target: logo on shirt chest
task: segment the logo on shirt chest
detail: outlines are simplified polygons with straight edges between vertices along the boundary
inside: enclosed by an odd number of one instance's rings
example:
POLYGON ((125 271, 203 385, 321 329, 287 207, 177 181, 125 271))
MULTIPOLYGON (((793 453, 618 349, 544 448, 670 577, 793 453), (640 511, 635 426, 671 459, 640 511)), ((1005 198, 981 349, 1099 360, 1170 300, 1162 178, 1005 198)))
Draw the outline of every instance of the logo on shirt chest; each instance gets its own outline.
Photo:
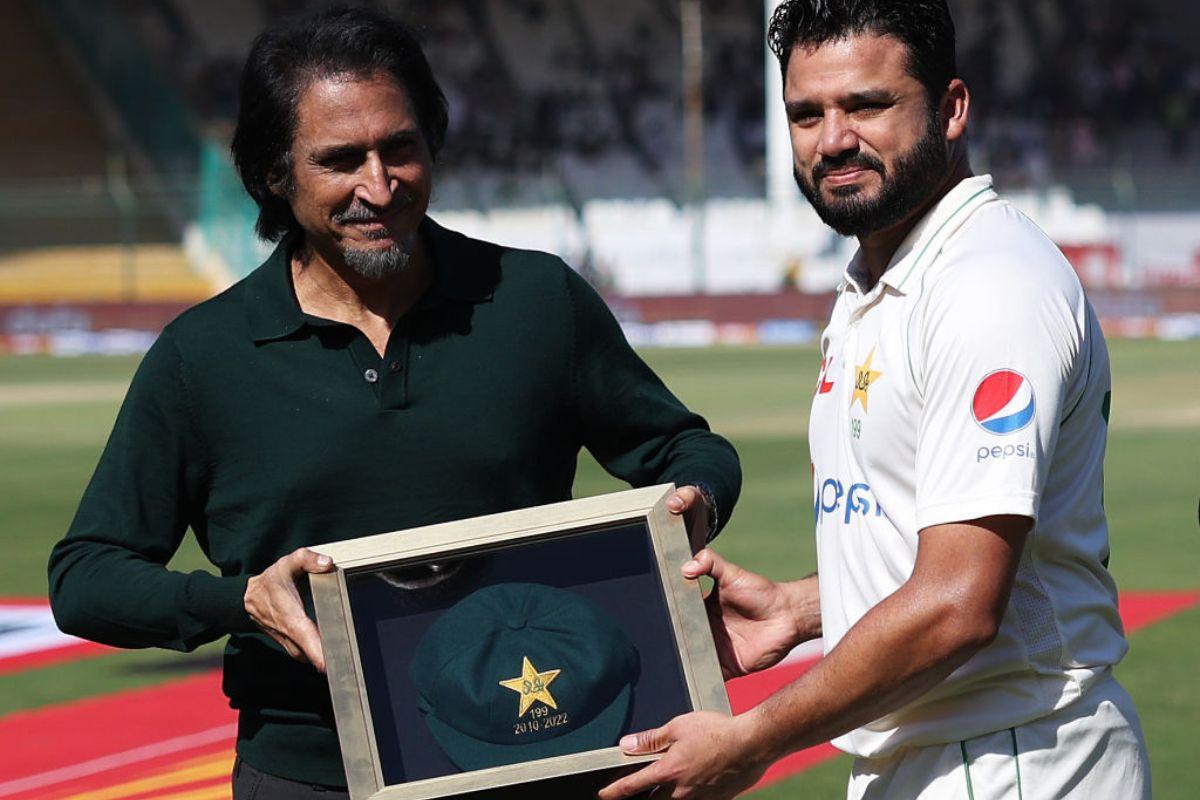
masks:
POLYGON ((833 362, 833 357, 831 356, 822 360, 815 391, 819 395, 827 394, 832 391, 835 382, 827 379, 828 372, 833 362))
POLYGON ((865 517, 869 515, 880 517, 884 515, 884 510, 875 497, 869 484, 859 482, 848 483, 836 478, 828 478, 814 481, 814 515, 816 523, 820 524, 824 518, 832 517, 843 525, 850 525, 854 517, 865 517))
POLYGON ((865 413, 869 411, 869 393, 871 386, 883 376, 882 372, 872 368, 873 357, 875 352, 875 347, 873 347, 862 365, 856 365, 854 387, 850 404, 853 409, 854 403, 859 403, 865 413))

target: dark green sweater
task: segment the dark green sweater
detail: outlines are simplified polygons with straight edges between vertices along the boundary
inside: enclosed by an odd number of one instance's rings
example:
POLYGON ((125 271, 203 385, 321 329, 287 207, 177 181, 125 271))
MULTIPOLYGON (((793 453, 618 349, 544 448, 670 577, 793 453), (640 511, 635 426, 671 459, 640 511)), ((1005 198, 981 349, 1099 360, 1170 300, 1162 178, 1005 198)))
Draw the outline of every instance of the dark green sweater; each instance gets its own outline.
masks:
POLYGON ((254 627, 242 605, 247 579, 298 547, 570 499, 579 448, 586 447, 610 473, 635 485, 706 483, 716 499, 722 521, 728 520, 741 486, 734 449, 678 401, 629 347, 609 310, 590 287, 555 256, 500 247, 449 232, 427 220, 422 228, 435 264, 435 282, 420 302, 395 327, 382 358, 356 328, 304 315, 292 290, 286 241, 255 273, 222 294, 187 311, 167 327, 139 367, 70 530, 50 556, 50 595, 56 619, 63 631, 117 646, 189 649, 231 633, 225 656, 224 690, 240 713, 238 752, 247 762, 270 774, 331 785, 345 785, 325 680, 309 665, 296 662, 254 627), (189 526, 220 574, 171 572, 165 568, 189 526))

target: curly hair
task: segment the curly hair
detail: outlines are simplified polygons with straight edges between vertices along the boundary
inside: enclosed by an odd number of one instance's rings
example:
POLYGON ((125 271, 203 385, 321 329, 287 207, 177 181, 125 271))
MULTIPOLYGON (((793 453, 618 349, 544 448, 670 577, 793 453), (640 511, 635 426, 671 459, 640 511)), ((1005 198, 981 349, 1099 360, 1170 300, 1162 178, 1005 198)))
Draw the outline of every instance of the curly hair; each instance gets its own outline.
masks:
POLYGON ((786 76, 790 56, 796 47, 813 47, 855 35, 870 34, 894 37, 906 46, 908 53, 908 72, 925 87, 931 98, 939 98, 951 80, 957 77, 954 24, 945 0, 785 0, 774 12, 768 30, 768 42, 786 76))
POLYGON ((444 141, 448 123, 447 103, 414 32, 398 20, 370 9, 343 6, 320 10, 274 24, 255 39, 241 75, 238 119, 231 147, 234 163, 244 186, 259 208, 256 231, 261 238, 274 242, 301 229, 286 199, 272 190, 282 188, 285 195, 293 189, 291 148, 296 131, 297 107, 303 92, 315 81, 342 75, 368 77, 382 72, 393 76, 409 97, 432 156, 436 157, 444 141))

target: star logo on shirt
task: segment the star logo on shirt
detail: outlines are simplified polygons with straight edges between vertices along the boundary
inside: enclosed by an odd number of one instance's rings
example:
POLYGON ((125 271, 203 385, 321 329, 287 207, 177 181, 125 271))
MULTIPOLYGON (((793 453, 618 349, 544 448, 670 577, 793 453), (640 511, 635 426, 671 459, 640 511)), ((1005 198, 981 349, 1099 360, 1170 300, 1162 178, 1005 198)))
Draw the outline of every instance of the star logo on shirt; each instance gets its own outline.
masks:
POLYGON ((851 403, 852 407, 856 401, 860 403, 864 411, 868 413, 868 394, 870 386, 881 377, 884 373, 871 369, 875 348, 873 347, 863 364, 856 366, 855 380, 851 403))
POLYGON ((539 701, 553 709, 557 710, 557 704, 549 689, 549 685, 559 674, 561 670, 557 669, 540 672, 532 664, 528 657, 523 657, 522 674, 515 678, 499 681, 499 685, 514 691, 520 694, 518 718, 524 715, 535 701, 539 701))

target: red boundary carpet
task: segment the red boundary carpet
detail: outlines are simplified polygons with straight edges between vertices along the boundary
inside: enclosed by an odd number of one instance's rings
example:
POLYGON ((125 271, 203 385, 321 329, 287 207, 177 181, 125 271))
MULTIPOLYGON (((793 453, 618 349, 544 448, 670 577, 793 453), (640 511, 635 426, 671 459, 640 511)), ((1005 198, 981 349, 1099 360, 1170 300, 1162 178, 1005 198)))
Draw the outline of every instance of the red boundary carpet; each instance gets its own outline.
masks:
MULTIPOLYGON (((0 738, 5 754, 0 761, 0 800, 220 800, 229 796, 228 779, 235 733, 235 716, 221 696, 219 674, 214 672, 163 684, 0 717, 0 738)), ((1128 633, 1199 605, 1200 592, 1124 593, 1119 607, 1128 633)), ((734 712, 751 707, 810 668, 815 661, 790 663, 727 683, 734 712)), ((838 751, 827 744, 796 753, 773 766, 760 785, 772 783, 836 756, 838 751)))

